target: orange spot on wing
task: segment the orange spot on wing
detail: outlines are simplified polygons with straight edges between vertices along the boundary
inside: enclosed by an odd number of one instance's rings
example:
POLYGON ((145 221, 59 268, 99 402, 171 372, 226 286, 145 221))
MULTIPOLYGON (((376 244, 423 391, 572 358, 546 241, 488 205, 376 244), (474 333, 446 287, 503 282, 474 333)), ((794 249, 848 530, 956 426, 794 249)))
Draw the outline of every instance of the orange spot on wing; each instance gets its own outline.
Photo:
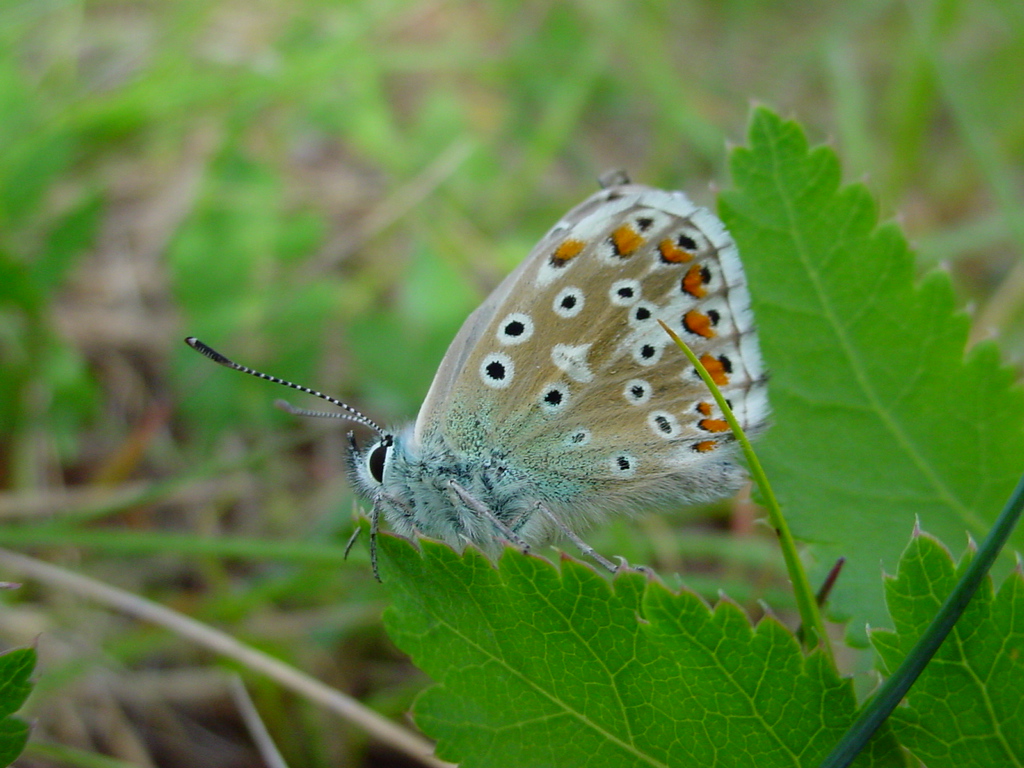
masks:
POLYGON ((700 361, 710 375, 715 384, 721 387, 727 385, 729 380, 724 363, 719 359, 709 354, 706 354, 700 358, 700 361))
POLYGON ((658 246, 662 259, 671 263, 681 263, 692 260, 693 254, 682 248, 671 239, 664 239, 658 246))
POLYGON ((706 440, 694 444, 693 449, 699 452, 709 452, 715 450, 718 444, 716 440, 706 440))
POLYGON ((645 240, 628 224, 619 227, 612 232, 610 238, 617 256, 626 257, 630 256, 644 244, 645 240))
POLYGON ((698 412, 705 416, 710 416, 712 411, 712 407, 710 403, 704 402, 700 402, 697 407, 698 412))
POLYGON ((687 293, 697 298, 703 298, 707 292, 703 285, 706 279, 705 268, 699 264, 694 264, 687 272, 682 281, 682 289, 687 293))
POLYGON ((724 432, 729 430, 728 422, 723 419, 716 419, 704 418, 697 424, 703 430, 711 432, 724 432))
POLYGON ((690 310, 684 315, 683 324, 687 331, 701 336, 705 338, 710 338, 715 337, 716 333, 711 326, 711 317, 696 310, 690 310))
POLYGON ((554 251, 551 256, 550 261, 553 266, 560 267, 577 256, 584 250, 586 243, 580 240, 570 238, 563 241, 554 251))

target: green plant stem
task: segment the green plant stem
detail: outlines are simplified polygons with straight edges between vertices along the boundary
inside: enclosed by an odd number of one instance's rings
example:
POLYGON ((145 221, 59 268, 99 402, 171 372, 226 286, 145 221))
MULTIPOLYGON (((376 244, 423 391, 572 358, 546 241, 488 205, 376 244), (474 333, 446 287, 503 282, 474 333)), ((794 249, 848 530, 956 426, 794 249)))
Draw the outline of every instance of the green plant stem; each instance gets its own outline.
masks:
POLYGON ((844 768, 850 765, 875 732, 901 701, 948 635, 984 579, 998 554, 1013 530, 1024 508, 1024 475, 1018 484, 999 517, 957 584, 945 601, 927 629, 896 671, 891 675, 862 709, 860 715, 825 761, 821 762, 821 768, 844 768))
POLYGON ((805 646, 809 648, 820 646, 834 668, 835 661, 814 592, 799 557, 794 539, 761 465, 750 443, 713 379, 693 352, 678 335, 663 322, 659 321, 663 328, 686 355, 708 387, 742 448, 751 476, 763 493, 770 523, 778 536, 782 553, 793 588, 799 614, 801 618, 805 646))
POLYGON ((318 566, 340 566, 345 562, 344 545, 309 541, 276 541, 235 537, 221 537, 205 538, 201 536, 138 531, 94 530, 75 528, 53 528, 45 526, 0 527, 0 546, 24 548, 57 546, 88 547, 107 554, 142 555, 176 553, 194 556, 234 557, 256 560, 270 560, 318 566))
POLYGON ((45 742, 34 740, 27 745, 24 755, 28 757, 39 757, 77 768, 137 768, 137 764, 51 742, 45 742))

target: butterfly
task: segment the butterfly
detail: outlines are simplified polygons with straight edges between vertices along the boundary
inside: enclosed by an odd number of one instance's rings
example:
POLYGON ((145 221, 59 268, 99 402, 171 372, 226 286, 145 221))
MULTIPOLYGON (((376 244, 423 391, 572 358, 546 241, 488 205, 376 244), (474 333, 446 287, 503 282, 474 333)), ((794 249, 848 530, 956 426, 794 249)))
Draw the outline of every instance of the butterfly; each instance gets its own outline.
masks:
POLYGON ((336 416, 363 424, 376 432, 372 441, 361 449, 350 432, 349 466, 356 485, 371 504, 371 561, 376 574, 376 538, 381 518, 401 535, 419 534, 462 548, 469 543, 494 556, 509 542, 525 549, 565 536, 612 571, 619 567, 587 547, 578 534, 609 516, 654 507, 711 501, 734 493, 745 481, 730 428, 703 380, 659 324, 662 320, 688 343, 721 390, 744 431, 754 435, 765 428, 769 414, 766 380, 745 277, 735 244, 719 219, 681 193, 631 183, 623 172, 602 176, 602 189, 568 212, 466 321, 446 352, 414 423, 396 430, 385 430, 352 407, 313 390, 237 365, 191 336, 186 342, 216 362, 327 399, 343 411, 326 415, 289 407, 293 413, 336 416))

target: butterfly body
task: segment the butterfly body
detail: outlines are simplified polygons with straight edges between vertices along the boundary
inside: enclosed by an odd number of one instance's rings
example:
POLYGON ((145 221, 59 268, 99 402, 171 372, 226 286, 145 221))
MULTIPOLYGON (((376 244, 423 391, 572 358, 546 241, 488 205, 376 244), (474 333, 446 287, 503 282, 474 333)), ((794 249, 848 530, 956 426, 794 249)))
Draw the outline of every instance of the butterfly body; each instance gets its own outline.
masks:
POLYGON ((378 483, 361 462, 359 453, 354 461, 357 482, 397 533, 410 536, 415 533, 444 541, 458 547, 471 542, 487 552, 493 551, 500 540, 492 520, 476 511, 460 496, 456 486, 521 537, 536 541, 543 537, 534 529, 540 520, 530 521, 530 505, 538 499, 536 487, 527 473, 502 450, 481 445, 457 450, 436 435, 420 443, 413 441, 412 428, 395 435, 382 470, 383 483, 378 483))
POLYGON ((393 529, 402 534, 419 533, 460 547, 469 542, 491 553, 510 537, 528 545, 546 542, 560 532, 580 531, 607 516, 671 504, 705 502, 733 493, 744 481, 728 427, 701 378, 656 321, 663 320, 690 345, 720 387, 744 429, 754 434, 765 426, 769 412, 763 370, 742 268, 733 242, 719 221, 680 193, 616 182, 589 198, 557 222, 526 259, 468 319, 447 352, 414 425, 382 436, 364 450, 353 449, 350 459, 356 482, 393 529))

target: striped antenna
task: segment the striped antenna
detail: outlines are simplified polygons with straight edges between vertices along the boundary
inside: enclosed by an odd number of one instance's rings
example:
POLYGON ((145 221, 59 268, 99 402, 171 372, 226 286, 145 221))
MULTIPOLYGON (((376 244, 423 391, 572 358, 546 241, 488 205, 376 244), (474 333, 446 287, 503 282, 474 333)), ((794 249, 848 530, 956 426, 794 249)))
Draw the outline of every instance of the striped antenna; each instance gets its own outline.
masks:
POLYGON ((189 337, 184 340, 189 346, 220 365, 275 383, 280 384, 322 399, 342 409, 345 413, 333 413, 309 411, 291 406, 283 401, 278 401, 280 407, 292 414, 343 419, 362 424, 372 429, 382 437, 386 436, 385 431, 369 418, 348 404, 313 389, 264 373, 234 362, 196 338, 189 337))

